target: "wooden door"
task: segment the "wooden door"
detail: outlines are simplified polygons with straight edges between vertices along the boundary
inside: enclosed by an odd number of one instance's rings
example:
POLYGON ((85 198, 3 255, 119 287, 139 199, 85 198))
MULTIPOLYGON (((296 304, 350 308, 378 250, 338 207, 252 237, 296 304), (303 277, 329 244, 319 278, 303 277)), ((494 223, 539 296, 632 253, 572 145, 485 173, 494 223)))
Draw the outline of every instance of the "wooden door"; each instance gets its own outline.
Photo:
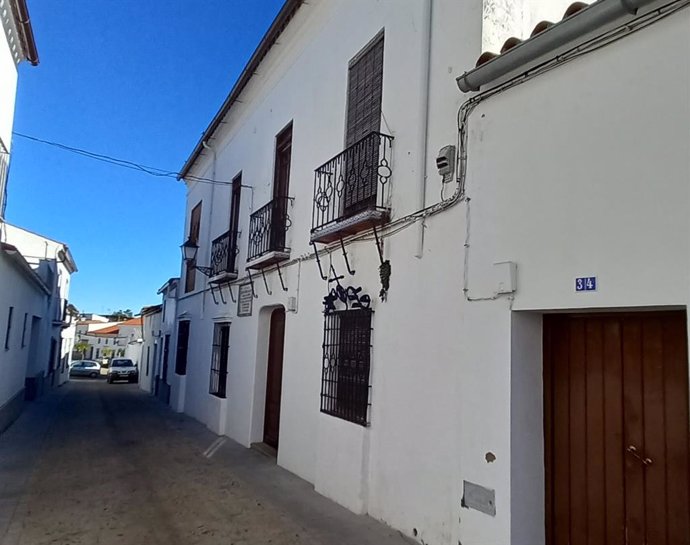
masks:
POLYGON ((273 193, 273 203, 271 213, 271 221, 270 246, 271 250, 283 251, 286 246, 286 233, 288 225, 288 204, 291 162, 292 136, 292 123, 276 137, 275 162, 273 193))
POLYGON ((584 315, 552 315, 544 318, 545 454, 546 484, 546 545, 690 545, 688 369, 686 317, 684 312, 651 313, 584 315))
POLYGON ((277 449, 279 440, 280 411, 281 401, 282 376, 285 320, 285 312, 283 308, 274 310, 271 316, 269 343, 265 413, 264 428, 264 442, 277 449))

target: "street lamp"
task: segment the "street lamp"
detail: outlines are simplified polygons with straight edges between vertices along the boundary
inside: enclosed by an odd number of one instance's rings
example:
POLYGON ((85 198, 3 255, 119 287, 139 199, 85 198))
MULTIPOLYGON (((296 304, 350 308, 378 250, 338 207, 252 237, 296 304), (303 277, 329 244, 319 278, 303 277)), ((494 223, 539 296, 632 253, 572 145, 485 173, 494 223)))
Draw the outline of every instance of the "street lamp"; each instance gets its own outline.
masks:
POLYGON ((183 260, 186 262, 195 261, 199 248, 198 244, 190 238, 185 242, 181 246, 183 260))
POLYGON ((196 266, 196 259, 199 247, 195 241, 190 238, 181 245, 182 257, 187 266, 199 270, 203 274, 209 277, 212 276, 212 270, 210 267, 196 266))

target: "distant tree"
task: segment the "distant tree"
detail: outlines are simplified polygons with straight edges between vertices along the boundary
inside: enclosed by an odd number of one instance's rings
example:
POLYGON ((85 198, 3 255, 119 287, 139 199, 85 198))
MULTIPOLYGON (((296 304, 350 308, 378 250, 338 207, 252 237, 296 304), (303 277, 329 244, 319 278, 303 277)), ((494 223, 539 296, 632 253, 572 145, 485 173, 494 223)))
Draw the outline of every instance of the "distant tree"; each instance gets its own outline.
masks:
POLYGON ((78 341, 74 346, 74 351, 80 354, 80 359, 84 359, 86 351, 88 350, 89 346, 88 342, 82 341, 78 341))
POLYGON ((124 321, 133 317, 133 313, 131 309, 124 310, 118 310, 109 316, 112 321, 124 321))

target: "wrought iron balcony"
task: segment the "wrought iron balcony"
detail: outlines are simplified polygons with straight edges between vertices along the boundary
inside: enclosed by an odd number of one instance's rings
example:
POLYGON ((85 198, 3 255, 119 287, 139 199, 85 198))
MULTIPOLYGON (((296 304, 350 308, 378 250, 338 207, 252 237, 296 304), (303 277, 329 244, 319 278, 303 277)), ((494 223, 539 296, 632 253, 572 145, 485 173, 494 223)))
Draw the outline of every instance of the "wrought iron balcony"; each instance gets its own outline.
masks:
POLYGON ((371 133, 315 170, 314 196, 311 237, 312 242, 330 242, 373 226, 387 222, 390 216, 389 197, 390 185, 389 181, 392 175, 391 161, 393 137, 379 133, 371 133))
POLYGON ((288 211, 291 197, 277 197, 250 215, 248 259, 248 268, 262 268, 289 258, 290 250, 286 245, 286 233, 291 225, 291 221, 288 211))
POLYGON ((228 278, 233 279, 237 277, 236 257, 239 252, 238 243, 238 232, 230 230, 213 240, 211 251, 211 281, 217 281, 228 278))

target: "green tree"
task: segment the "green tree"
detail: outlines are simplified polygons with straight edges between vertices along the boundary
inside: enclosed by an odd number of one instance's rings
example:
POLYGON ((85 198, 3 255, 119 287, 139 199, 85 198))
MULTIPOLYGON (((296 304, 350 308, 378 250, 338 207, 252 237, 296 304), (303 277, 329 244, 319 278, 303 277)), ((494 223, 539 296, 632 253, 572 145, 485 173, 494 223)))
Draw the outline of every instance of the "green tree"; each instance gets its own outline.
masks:
POLYGON ((80 359, 84 359, 86 351, 89 349, 89 345, 87 342, 83 341, 78 341, 74 346, 74 351, 80 354, 80 359))
POLYGON ((133 317, 133 313, 131 309, 124 310, 120 309, 113 313, 109 318, 113 321, 124 321, 133 317))

